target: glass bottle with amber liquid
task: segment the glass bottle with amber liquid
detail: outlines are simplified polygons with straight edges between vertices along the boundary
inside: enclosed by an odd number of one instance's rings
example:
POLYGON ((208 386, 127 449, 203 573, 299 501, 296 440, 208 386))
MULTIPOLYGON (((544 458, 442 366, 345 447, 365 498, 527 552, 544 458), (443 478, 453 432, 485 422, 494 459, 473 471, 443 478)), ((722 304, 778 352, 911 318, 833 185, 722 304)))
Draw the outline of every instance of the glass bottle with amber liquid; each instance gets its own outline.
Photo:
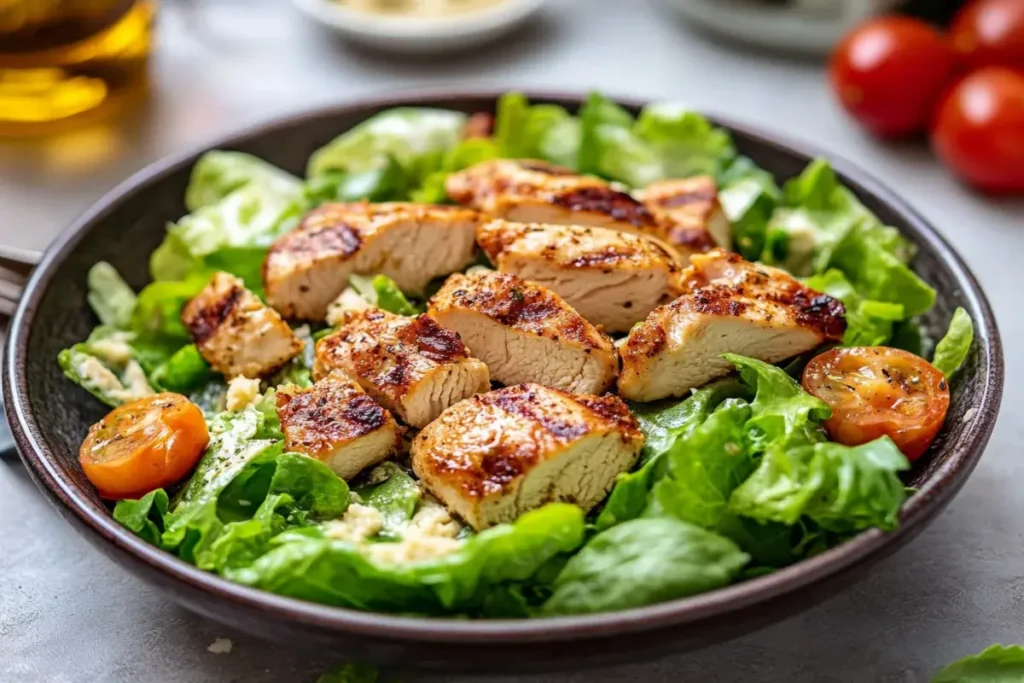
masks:
POLYGON ((0 136, 40 133, 58 130, 72 123, 104 115, 146 89, 146 63, 151 47, 154 0, 0 0, 0 136))

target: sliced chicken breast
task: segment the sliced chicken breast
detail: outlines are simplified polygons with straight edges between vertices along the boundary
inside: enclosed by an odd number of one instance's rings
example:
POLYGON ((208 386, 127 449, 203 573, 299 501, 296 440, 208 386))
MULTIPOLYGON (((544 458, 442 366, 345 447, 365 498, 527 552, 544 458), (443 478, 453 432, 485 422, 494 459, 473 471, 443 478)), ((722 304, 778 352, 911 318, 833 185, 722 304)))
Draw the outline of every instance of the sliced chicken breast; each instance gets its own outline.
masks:
POLYGON ((607 332, 626 332, 636 323, 642 321, 652 310, 678 296, 676 285, 680 270, 675 257, 656 241, 645 237, 602 228, 543 224, 527 224, 496 220, 481 225, 477 231, 477 242, 499 270, 542 285, 559 295, 588 321, 603 328, 607 332))
POLYGON ((246 289, 241 279, 227 273, 219 272, 213 275, 209 284, 182 309, 182 321, 191 335, 201 355, 217 371, 230 378, 240 376, 255 378, 273 371, 301 352, 304 345, 277 312, 262 303, 253 293, 246 289))
POLYGON ((542 286, 508 274, 490 272, 471 276, 456 274, 451 276, 429 303, 428 314, 441 325, 458 333, 474 355, 487 365, 492 380, 507 385, 533 382, 577 393, 601 394, 613 385, 618 369, 618 356, 612 341, 584 319, 559 296, 542 286))
POLYGON ((350 479, 366 468, 380 462, 396 452, 401 439, 401 430, 393 416, 370 397, 353 381, 341 373, 336 371, 307 388, 286 385, 276 391, 277 409, 285 439, 285 450, 303 453, 323 462, 343 479, 350 479))
POLYGON ((316 381, 337 369, 354 380, 373 398, 409 425, 423 427, 438 416, 447 407, 465 398, 489 389, 488 367, 477 358, 472 358, 457 334, 443 327, 426 315, 407 317, 373 309, 350 312, 337 331, 319 340, 316 346, 313 376, 316 381))
POLYGON ((416 436, 412 448, 412 467, 425 486, 452 512, 478 530, 513 520, 525 513, 552 501, 570 502, 588 511, 607 495, 617 475, 632 468, 645 441, 626 405, 618 397, 574 394, 534 384, 522 384, 482 394, 452 406, 416 436))
POLYGON ((637 193, 644 206, 656 217, 661 225, 660 237, 678 249, 681 254, 704 253, 717 246, 727 249, 731 248, 731 225, 719 203, 716 182, 711 176, 699 176, 691 178, 666 180, 655 182, 637 193))
POLYGON ((632 331, 620 349, 623 363, 618 385, 620 395, 634 401, 651 401, 671 396, 682 396, 691 390, 732 371, 732 365, 721 357, 721 353, 731 352, 774 363, 810 350, 827 341, 840 341, 845 330, 844 307, 839 301, 808 288, 781 270, 747 262, 734 253, 715 250, 707 254, 694 256, 692 266, 684 271, 683 282, 688 291, 673 302, 654 311, 632 331))
POLYGON ((268 303, 287 317, 323 321, 329 304, 346 288, 350 274, 383 274, 389 276, 407 293, 419 294, 433 278, 460 270, 471 263, 474 257, 474 233, 479 220, 477 212, 462 208, 401 203, 370 204, 366 203, 324 204, 307 214, 297 228, 276 240, 270 249, 263 266, 263 279, 268 303))
POLYGON ((578 175, 573 171, 535 160, 512 160, 502 159, 483 162, 463 171, 447 176, 446 187, 449 196, 457 202, 479 210, 493 217, 513 221, 605 227, 628 232, 657 232, 657 221, 643 205, 627 193, 615 190, 606 182, 598 178, 578 175))

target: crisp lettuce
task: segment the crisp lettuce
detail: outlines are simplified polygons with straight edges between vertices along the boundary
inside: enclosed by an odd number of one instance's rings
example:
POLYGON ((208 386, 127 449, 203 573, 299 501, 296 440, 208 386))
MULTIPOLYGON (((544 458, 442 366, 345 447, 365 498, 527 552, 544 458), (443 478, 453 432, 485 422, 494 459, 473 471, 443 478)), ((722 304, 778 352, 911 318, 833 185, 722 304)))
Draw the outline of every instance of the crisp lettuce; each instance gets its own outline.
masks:
POLYGON ((294 196, 298 190, 298 180, 290 174, 252 155, 235 151, 213 150, 203 155, 194 166, 185 197, 186 206, 191 213, 204 207, 216 204, 237 190, 249 184, 255 184, 272 194, 286 196, 294 196))
POLYGON ((377 564, 351 544, 309 531, 286 532, 274 540, 272 549, 248 566, 228 571, 226 576, 241 583, 291 597, 365 610, 426 614, 476 613, 494 585, 530 580, 550 559, 578 548, 583 541, 585 525, 581 509, 567 504, 550 504, 521 516, 516 522, 491 528, 469 539, 455 552, 433 560, 395 565, 377 564))
POLYGON ((102 324, 120 328, 128 327, 136 302, 136 294, 124 280, 113 266, 106 262, 98 262, 90 268, 87 278, 88 293, 87 300, 102 324))
POLYGON ((836 269, 831 269, 809 278, 804 282, 811 288, 829 295, 843 302, 845 309, 846 330, 843 339, 843 346, 873 346, 886 344, 893 338, 894 325, 905 318, 905 308, 900 304, 866 299, 859 294, 842 272, 836 269))
POLYGON ((343 171, 332 171, 310 179, 305 184, 303 194, 305 202, 308 206, 316 206, 328 201, 345 202, 352 202, 364 200, 372 202, 399 201, 408 198, 410 180, 406 171, 396 159, 388 157, 387 162, 380 166, 360 171, 347 172, 343 171))
POLYGON ((777 522, 792 526, 805 516, 824 529, 839 533, 851 533, 873 527, 890 530, 897 526, 899 509, 907 495, 897 473, 909 469, 909 462, 887 436, 860 446, 851 447, 829 442, 792 448, 773 446, 763 457, 755 472, 732 492, 729 507, 734 513, 763 522, 777 522))
POLYGON ((436 166, 436 159, 459 142, 467 117, 459 112, 439 109, 406 107, 392 109, 379 113, 339 136, 324 147, 314 152, 307 165, 307 175, 312 179, 332 173, 353 173, 387 166, 393 158, 417 181, 436 166))
POLYGON ((1018 683, 1024 680, 1024 647, 1018 645, 1006 646, 994 644, 977 654, 968 656, 945 667, 931 678, 931 683, 1018 683))
POLYGON ((962 366, 966 359, 974 338, 974 327, 971 318, 963 308, 958 307, 953 314, 948 331, 936 346, 932 364, 949 378, 962 366))
POLYGON ((553 596, 542 606, 545 615, 582 614, 631 608, 684 597, 728 585, 750 559, 730 540, 692 524, 669 518, 634 519, 601 532, 569 560, 555 582, 553 596))
POLYGON ((579 119, 571 115, 561 106, 550 104, 539 104, 531 105, 521 93, 511 92, 499 98, 496 114, 494 141, 496 145, 496 155, 505 158, 538 158, 563 167, 574 169, 578 168, 582 131, 579 119))
POLYGON ((381 512, 383 519, 383 526, 376 538, 396 539, 402 536, 401 530, 414 514, 422 499, 422 493, 419 486, 412 477, 394 462, 384 462, 370 473, 370 478, 374 483, 365 485, 353 491, 363 504, 370 506, 381 512))
POLYGON ((635 134, 646 143, 663 164, 663 177, 681 178, 699 175, 719 176, 736 155, 730 135, 727 131, 711 124, 706 118, 676 103, 654 103, 643 108, 636 122, 635 134))
POLYGON ((213 376, 212 369, 199 352, 195 344, 188 344, 175 351, 168 359, 156 367, 150 375, 150 379, 153 384, 163 390, 179 393, 187 394, 209 381, 213 376))
POLYGON ((416 315, 422 311, 410 303, 396 283, 390 278, 384 275, 369 276, 351 275, 349 279, 350 285, 360 297, 367 301, 370 305, 395 314, 409 316, 416 315))
POLYGON ((110 326, 99 326, 93 330, 87 340, 62 351, 58 354, 58 364, 66 377, 86 390, 107 405, 115 407, 129 401, 155 393, 146 375, 137 343, 136 335, 110 326))

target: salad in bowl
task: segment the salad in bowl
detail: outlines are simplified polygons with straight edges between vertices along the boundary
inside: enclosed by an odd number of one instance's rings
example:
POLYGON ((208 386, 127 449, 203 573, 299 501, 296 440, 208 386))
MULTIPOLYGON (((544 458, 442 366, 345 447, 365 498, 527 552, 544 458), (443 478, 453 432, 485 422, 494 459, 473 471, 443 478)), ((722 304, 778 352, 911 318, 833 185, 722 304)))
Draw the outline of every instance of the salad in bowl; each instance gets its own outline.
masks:
POLYGON ((784 184, 735 150, 728 132, 678 105, 651 104, 635 116, 595 93, 576 114, 511 93, 500 98, 495 115, 406 107, 380 112, 313 153, 304 179, 241 152, 211 151, 196 162, 185 198, 189 213, 174 223, 150 258, 151 284, 135 293, 109 264, 97 263, 88 274, 89 301, 101 324, 57 359, 67 377, 113 409, 91 428, 78 453, 82 469, 122 525, 167 552, 238 583, 305 600, 367 611, 481 618, 540 617, 627 609, 707 592, 799 562, 870 528, 894 529, 907 492, 900 475, 926 453, 945 420, 953 378, 973 343, 973 321, 959 308, 937 344, 928 339, 918 321, 935 303, 935 290, 910 269, 914 247, 858 201, 820 158, 784 184))

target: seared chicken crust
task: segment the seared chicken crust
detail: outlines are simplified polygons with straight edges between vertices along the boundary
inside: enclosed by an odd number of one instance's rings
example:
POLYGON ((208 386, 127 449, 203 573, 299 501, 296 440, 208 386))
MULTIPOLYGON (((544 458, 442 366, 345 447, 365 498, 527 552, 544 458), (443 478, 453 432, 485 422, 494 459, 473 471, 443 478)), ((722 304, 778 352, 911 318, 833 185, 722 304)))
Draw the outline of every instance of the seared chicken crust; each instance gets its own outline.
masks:
POLYGON ((415 427, 425 426, 451 404, 489 388, 489 377, 486 365, 470 355, 457 333, 443 327, 426 315, 410 317, 396 315, 377 309, 347 313, 346 320, 337 331, 319 340, 316 345, 313 375, 317 380, 338 369, 354 380, 373 398, 405 422, 415 427))
POLYGON ((405 293, 419 294, 433 278, 462 269, 473 261, 475 228, 479 222, 478 213, 464 208, 400 203, 371 204, 364 203, 327 203, 308 213, 297 228, 277 239, 271 247, 263 265, 263 279, 268 302, 286 317, 323 321, 329 304, 346 288, 350 274, 383 274, 393 279, 405 293))
POLYGON ((495 220, 479 225, 476 241, 499 270, 541 284, 562 297, 587 320, 609 332, 626 332, 636 323, 643 320, 652 310, 677 296, 676 284, 680 269, 674 255, 656 241, 643 236, 603 228, 514 222, 495 220))
POLYGON ((204 359, 217 371, 230 378, 240 376, 255 378, 275 370, 300 352, 304 345, 275 311, 263 304, 253 293, 246 289, 241 279, 227 273, 219 272, 213 275, 208 285, 182 309, 181 318, 204 359))
POLYGON ((620 350, 623 362, 618 387, 620 395, 635 401, 650 401, 683 394, 731 371, 733 366, 721 357, 721 353, 732 352, 774 363, 810 350, 827 341, 840 341, 845 330, 844 309, 841 302, 805 286, 783 271, 771 267, 749 263, 736 254, 719 249, 704 255, 696 255, 681 279, 686 293, 671 303, 655 310, 631 332, 620 350))
POLYGON ((618 368, 618 358, 613 343, 555 293, 542 286, 508 274, 490 272, 470 276, 457 274, 451 276, 429 303, 428 314, 441 325, 456 332, 488 367, 492 380, 507 385, 531 382, 579 393, 602 393, 614 383, 618 368))
POLYGON ((393 416, 370 397, 353 381, 336 370, 307 389, 288 385, 276 391, 276 403, 287 450, 306 454, 325 463, 342 479, 350 479, 366 468, 383 460, 396 452, 401 438, 401 430, 393 416))
POLYGON ((555 501, 571 502, 587 511, 604 498, 617 476, 633 466, 644 443, 643 436, 625 404, 618 397, 574 394, 534 384, 521 384, 472 397, 449 408, 415 437, 412 448, 412 467, 426 487, 453 512, 477 530, 513 520, 525 512, 555 501))
POLYGON ((728 249, 731 245, 731 226, 718 201, 717 184, 712 176, 698 176, 693 178, 657 181, 637 193, 644 206, 656 217, 661 225, 660 236, 683 253, 689 254, 706 252, 716 246, 728 249))

